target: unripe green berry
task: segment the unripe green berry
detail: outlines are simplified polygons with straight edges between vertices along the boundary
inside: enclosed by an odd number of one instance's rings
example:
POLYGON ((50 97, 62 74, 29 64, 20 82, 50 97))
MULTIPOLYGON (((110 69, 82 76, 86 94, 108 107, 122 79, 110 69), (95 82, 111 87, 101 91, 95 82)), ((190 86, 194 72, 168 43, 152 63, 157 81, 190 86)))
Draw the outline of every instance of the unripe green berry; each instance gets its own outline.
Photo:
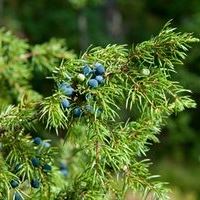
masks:
POLYGON ((146 76, 148 76, 150 74, 150 70, 146 68, 143 68, 141 71, 142 74, 146 76))
POLYGON ((80 74, 77 75, 77 79, 82 82, 85 80, 85 75, 80 73, 80 74))

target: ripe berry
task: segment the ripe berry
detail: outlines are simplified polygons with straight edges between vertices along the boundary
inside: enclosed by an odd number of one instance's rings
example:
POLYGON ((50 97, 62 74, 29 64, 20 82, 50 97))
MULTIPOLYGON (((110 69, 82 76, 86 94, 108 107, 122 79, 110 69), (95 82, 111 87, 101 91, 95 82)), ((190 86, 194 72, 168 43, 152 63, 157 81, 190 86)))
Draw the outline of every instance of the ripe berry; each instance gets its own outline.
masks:
POLYGON ((84 67, 83 65, 82 71, 85 76, 88 76, 92 71, 92 70, 89 66, 85 65, 84 67))
POLYGON ((94 78, 99 82, 97 83, 101 84, 105 81, 104 80, 103 76, 99 75, 94 78))
POLYGON ((67 169, 67 165, 65 163, 61 162, 59 168, 61 170, 66 170, 67 169))
POLYGON ((61 102, 61 104, 64 109, 69 108, 70 104, 69 100, 65 98, 66 99, 62 99, 61 102))
POLYGON ((67 83, 63 83, 59 85, 59 88, 63 93, 64 94, 67 96, 72 96, 73 92, 74 94, 74 89, 67 83))
POLYGON ((105 68, 102 64, 98 63, 96 63, 95 66, 95 74, 98 75, 103 75, 105 72, 105 68))
POLYGON ((60 170, 60 171, 63 176, 67 176, 68 174, 68 173, 67 169, 62 169, 64 170, 60 170))
POLYGON ((91 79, 88 81, 88 85, 93 88, 99 87, 98 86, 98 81, 95 79, 91 79))
POLYGON ((52 170, 52 167, 48 164, 46 164, 42 167, 45 172, 48 172, 52 170))
POLYGON ((82 115, 82 111, 80 107, 78 107, 74 109, 73 113, 75 117, 80 117, 82 115))
POLYGON ((40 145, 42 143, 42 139, 40 137, 36 137, 33 139, 33 143, 37 144, 35 145, 40 145))
POLYGON ((93 97, 90 93, 86 93, 88 94, 85 94, 85 100, 89 100, 93 98, 93 97))
POLYGON ((39 167, 40 165, 40 160, 37 158, 35 157, 31 159, 32 165, 35 167, 39 167))
POLYGON ((42 146, 43 146, 47 148, 48 148, 52 145, 48 142, 44 141, 42 142, 42 146))
POLYGON ((19 186, 19 182, 15 180, 11 180, 10 185, 11 183, 12 188, 15 188, 19 186))
POLYGON ((31 187, 35 188, 39 188, 40 187, 40 183, 39 180, 35 179, 34 179, 32 180, 31 181, 31 187))
POLYGON ((65 82, 61 82, 63 83, 59 83, 58 86, 59 90, 60 90, 70 87, 70 84, 65 82))
POLYGON ((59 170, 60 168, 60 171, 63 176, 67 176, 68 175, 68 171, 67 166, 65 163, 61 162, 60 165, 59 170))
POLYGON ((74 89, 71 87, 67 87, 63 89, 63 93, 67 96, 72 96, 73 92, 74 94, 74 89))
POLYGON ((97 110, 95 112, 96 116, 99 117, 103 111, 101 108, 97 108, 97 110))
POLYGON ((23 199, 20 193, 19 192, 15 192, 14 196, 14 200, 23 200, 23 199))
POLYGON ((85 75, 83 74, 78 74, 77 79, 82 82, 85 80, 85 75))
POLYGON ((148 76, 150 74, 150 70, 146 68, 143 68, 141 71, 143 75, 148 76))
POLYGON ((15 168, 14 166, 14 173, 17 173, 20 169, 22 167, 21 164, 17 163, 19 164, 16 164, 15 168))
POLYGON ((90 105, 86 105, 85 108, 86 111, 92 113, 93 113, 93 107, 90 105))

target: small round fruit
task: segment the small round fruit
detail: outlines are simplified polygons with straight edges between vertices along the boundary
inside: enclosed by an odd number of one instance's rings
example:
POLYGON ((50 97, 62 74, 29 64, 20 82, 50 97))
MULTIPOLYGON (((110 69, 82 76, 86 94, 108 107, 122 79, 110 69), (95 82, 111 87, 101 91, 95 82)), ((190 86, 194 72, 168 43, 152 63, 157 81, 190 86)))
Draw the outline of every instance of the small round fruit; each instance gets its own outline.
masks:
POLYGON ((74 89, 72 87, 68 87, 64 89, 63 92, 66 96, 72 96, 73 92, 74 94, 74 89))
POLYGON ((58 86, 59 90, 61 90, 61 91, 66 88, 70 87, 70 84, 65 82, 61 82, 63 83, 59 83, 58 86))
POLYGON ((143 68, 141 71, 143 75, 148 76, 150 74, 150 70, 146 68, 143 68))
POLYGON ((73 92, 74 94, 74 89, 71 87, 72 86, 67 83, 63 83, 59 86, 59 90, 63 92, 64 95, 68 96, 72 96, 73 92))
POLYGON ((104 111, 100 108, 97 108, 97 111, 96 109, 95 113, 98 118, 102 113, 104 111))
POLYGON ((15 192, 14 195, 14 200, 23 200, 23 199, 20 193, 19 192, 15 192))
POLYGON ((32 165, 35 167, 39 167, 40 165, 40 160, 37 158, 35 157, 31 159, 32 165))
POLYGON ((48 172, 52 170, 52 167, 48 164, 46 164, 42 167, 45 172, 48 172))
POLYGON ((31 187, 35 188, 39 188, 40 187, 40 183, 39 180, 35 179, 34 179, 32 180, 31 181, 31 187))
POLYGON ((98 81, 95 79, 91 79, 88 81, 88 85, 93 88, 97 88, 98 86, 98 81))
POLYGON ((74 109, 73 113, 74 117, 80 117, 82 115, 82 111, 80 107, 78 107, 74 109))
POLYGON ((18 163, 18 165, 17 163, 15 167, 14 168, 14 173, 17 173, 20 169, 22 166, 22 165, 18 163))
POLYGON ((35 145, 40 145, 42 143, 42 139, 40 137, 36 137, 33 139, 33 143, 37 144, 35 145))
POLYGON ((92 70, 88 65, 84 65, 86 66, 83 66, 82 71, 85 76, 88 76, 92 71, 92 70))
POLYGON ((90 105, 86 105, 85 108, 86 111, 90 113, 93 113, 94 111, 92 106, 90 105))
POLYGON ((98 75, 103 75, 105 72, 105 67, 100 63, 96 63, 95 66, 95 74, 98 75))
POLYGON ((86 93, 88 94, 85 94, 85 100, 89 100, 93 99, 93 97, 90 93, 86 93))
POLYGON ((104 79, 103 76, 99 75, 94 78, 98 81, 99 85, 100 84, 104 83, 104 79))
POLYGON ((70 107, 70 103, 68 99, 64 98, 66 99, 62 99, 61 101, 61 105, 63 109, 69 108, 70 107))
POLYGON ((63 169, 59 171, 61 172, 61 174, 66 177, 68 174, 68 173, 67 169, 63 169))
POLYGON ((12 188, 15 188, 19 186, 19 182, 15 180, 11 180, 10 185, 11 183, 12 188))
POLYGON ((61 170, 66 170, 67 169, 67 165, 65 163, 61 162, 59 168, 61 170))
POLYGON ((44 141, 42 142, 42 146, 43 146, 47 148, 48 148, 52 145, 48 142, 44 141))
POLYGON ((83 74, 78 74, 77 79, 82 82, 85 80, 85 75, 83 74))

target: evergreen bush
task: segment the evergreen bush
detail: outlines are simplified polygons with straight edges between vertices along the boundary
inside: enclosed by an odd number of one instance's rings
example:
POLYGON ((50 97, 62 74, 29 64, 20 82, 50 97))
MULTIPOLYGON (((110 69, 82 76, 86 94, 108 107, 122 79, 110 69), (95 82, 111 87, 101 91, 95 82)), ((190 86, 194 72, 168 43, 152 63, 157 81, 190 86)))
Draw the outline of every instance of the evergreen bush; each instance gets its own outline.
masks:
POLYGON ((172 74, 176 72, 175 65, 182 65, 191 43, 200 41, 189 33, 179 33, 167 23, 157 36, 130 48, 126 45, 108 45, 104 47, 90 47, 79 57, 67 49, 63 40, 53 39, 46 44, 31 46, 26 40, 18 39, 9 32, 4 30, 0 31, 0 83, 1 87, 0 98, 1 105, 0 126, 0 199, 39 199, 43 200, 66 199, 74 200, 83 199, 125 199, 129 191, 136 193, 144 199, 168 199, 169 191, 164 183, 160 182, 157 176, 150 174, 149 169, 150 161, 145 157, 151 143, 158 142, 157 136, 169 115, 182 111, 186 108, 195 108, 195 102, 189 97, 190 91, 182 87, 180 83, 172 79, 172 74), (34 80, 45 82, 40 82, 44 87, 45 92, 37 91, 34 80), (130 118, 124 114, 130 110, 135 116, 130 118), (48 82, 40 77, 47 77, 48 82), (60 141, 61 137, 65 139, 60 141))

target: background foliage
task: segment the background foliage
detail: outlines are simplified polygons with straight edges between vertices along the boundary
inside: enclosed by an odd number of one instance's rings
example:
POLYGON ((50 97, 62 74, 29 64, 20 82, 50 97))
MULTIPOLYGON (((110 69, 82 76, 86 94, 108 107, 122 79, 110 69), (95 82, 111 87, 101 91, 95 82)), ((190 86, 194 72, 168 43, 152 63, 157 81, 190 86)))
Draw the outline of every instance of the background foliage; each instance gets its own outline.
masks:
MULTIPOLYGON (((122 43, 135 44, 149 38, 156 33, 166 21, 173 18, 173 25, 179 27, 184 31, 189 31, 193 32, 198 36, 200 32, 200 2, 197 0, 191 0, 189 4, 186 0, 161 1, 139 0, 132 1, 128 0, 112 0, 108 1, 94 0, 80 0, 82 1, 74 0, 50 0, 52 1, 42 0, 29 1, 21 0, 8 0, 6 1, 1 1, 0 7, 1 13, 0 23, 12 30, 21 37, 28 38, 33 44, 38 43, 47 42, 51 37, 61 38, 65 38, 69 48, 73 49, 77 52, 84 50, 89 44, 100 45, 104 45, 108 43, 122 43)), ((187 111, 172 117, 169 121, 168 126, 163 129, 163 134, 160 136, 163 143, 154 145, 150 155, 157 167, 151 170, 162 175, 163 180, 168 181, 176 188, 177 194, 181 199, 184 192, 184 199, 196 199, 200 198, 199 181, 200 174, 199 163, 200 159, 199 130, 200 129, 198 120, 199 118, 200 65, 199 61, 200 57, 199 51, 199 47, 194 48, 186 61, 186 67, 178 69, 177 77, 184 86, 193 91, 192 97, 197 101, 197 109, 187 111)), ((46 81, 42 88, 39 82, 45 78, 37 75, 37 80, 33 80, 33 87, 38 91, 46 95, 49 95, 48 89, 52 86, 50 81, 46 81)), ((45 64, 45 60, 40 59, 33 62, 34 63, 45 64)), ((52 40, 52 44, 56 44, 56 40, 52 40)), ((31 77, 24 77, 25 81, 31 77)), ((38 44, 37 51, 41 47, 38 44)), ((46 66, 48 72, 50 66, 46 66)), ((22 48, 26 49, 29 47, 25 46, 22 48)), ((40 74, 36 69, 35 73, 40 74)), ((22 71, 21 74, 28 74, 22 71)), ((56 60, 51 62, 56 63, 56 60)))

